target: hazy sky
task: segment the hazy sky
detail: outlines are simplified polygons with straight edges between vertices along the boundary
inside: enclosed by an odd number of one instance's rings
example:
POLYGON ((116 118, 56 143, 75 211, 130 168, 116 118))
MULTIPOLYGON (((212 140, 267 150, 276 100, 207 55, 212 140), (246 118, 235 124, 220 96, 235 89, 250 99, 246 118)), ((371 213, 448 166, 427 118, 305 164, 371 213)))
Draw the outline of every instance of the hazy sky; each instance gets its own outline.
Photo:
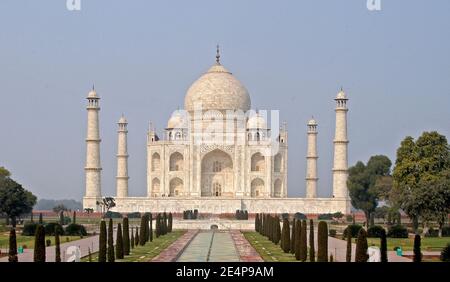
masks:
POLYGON ((8 168, 16 179, 39 197, 81 199, 84 193, 84 175, 86 120, 86 96, 93 83, 101 99, 100 121, 101 125, 102 190, 104 195, 115 195, 117 129, 115 124, 123 112, 128 119, 130 195, 146 195, 146 132, 150 119, 160 131, 172 112, 183 105, 186 89, 214 62, 215 44, 220 43, 222 51, 222 63, 249 89, 254 109, 280 109, 281 119, 287 121, 289 133, 289 152, 288 195, 305 195, 306 122, 313 114, 319 124, 318 146, 319 160, 319 196, 331 195, 332 140, 334 133, 334 97, 342 85, 348 94, 349 165, 361 160, 366 161, 373 154, 386 154, 394 161, 396 148, 406 135, 417 137, 423 131, 436 130, 450 138, 450 1, 381 0, 382 11, 368 11, 365 0, 319 1, 206 0, 154 1, 103 1, 81 0, 81 11, 67 11, 65 0, 53 1, 1 0, 0 8, 0 165, 8 168))

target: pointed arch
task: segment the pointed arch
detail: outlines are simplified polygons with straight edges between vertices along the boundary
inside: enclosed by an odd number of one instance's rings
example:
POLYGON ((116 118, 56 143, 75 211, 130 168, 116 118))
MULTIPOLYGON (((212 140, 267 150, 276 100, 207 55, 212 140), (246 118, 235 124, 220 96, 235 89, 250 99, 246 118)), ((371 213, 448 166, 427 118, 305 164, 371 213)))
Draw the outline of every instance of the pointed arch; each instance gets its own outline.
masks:
POLYGON ((171 154, 170 159, 169 170, 172 171, 182 171, 183 169, 183 163, 184 161, 183 156, 182 154, 178 152, 175 152, 171 154))
POLYGON ((251 171, 256 172, 258 171, 263 172, 265 171, 265 157, 259 152, 254 154, 253 154, 251 158, 251 171))
POLYGON ((259 197, 263 196, 264 186, 264 182, 263 180, 259 178, 255 178, 251 183, 251 197, 259 197))

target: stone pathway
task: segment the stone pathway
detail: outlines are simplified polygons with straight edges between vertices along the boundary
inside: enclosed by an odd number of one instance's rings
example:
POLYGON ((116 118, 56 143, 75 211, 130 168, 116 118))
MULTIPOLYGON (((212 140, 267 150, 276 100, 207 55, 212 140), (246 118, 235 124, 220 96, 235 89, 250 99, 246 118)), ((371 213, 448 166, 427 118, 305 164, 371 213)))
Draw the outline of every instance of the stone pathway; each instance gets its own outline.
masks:
POLYGON ((161 252, 158 256, 155 257, 150 261, 155 262, 171 262, 176 261, 180 254, 185 248, 192 240, 199 231, 197 230, 189 230, 179 238, 167 248, 161 252))
POLYGON ((245 262, 262 262, 264 261, 258 253, 239 230, 231 230, 230 233, 235 245, 239 255, 240 259, 240 261, 245 262))
POLYGON ((210 231, 205 232, 199 232, 181 254, 177 261, 182 262, 240 262, 240 256, 237 251, 232 237, 230 232, 210 231))

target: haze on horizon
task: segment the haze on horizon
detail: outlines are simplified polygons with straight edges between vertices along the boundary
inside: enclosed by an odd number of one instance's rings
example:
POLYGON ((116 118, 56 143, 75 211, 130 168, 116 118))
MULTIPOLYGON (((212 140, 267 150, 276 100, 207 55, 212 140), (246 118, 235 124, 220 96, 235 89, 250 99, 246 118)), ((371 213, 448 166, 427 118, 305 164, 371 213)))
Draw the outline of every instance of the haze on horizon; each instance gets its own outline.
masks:
POLYGON ((318 197, 331 195, 335 96, 342 85, 348 97, 349 166, 360 160, 366 162, 371 155, 386 154, 394 163, 396 150, 404 136, 418 137, 423 131, 436 130, 450 138, 450 39, 450 2, 444 0, 428 1, 420 0, 382 1, 382 11, 368 11, 364 0, 336 1, 263 1, 259 0, 237 1, 91 1, 81 0, 81 11, 67 11, 65 1, 0 1, 0 117, 2 124, 0 143, 0 165, 10 170, 13 178, 40 198, 81 200, 84 193, 84 176, 86 121, 86 97, 93 83, 100 97, 100 115, 102 174, 102 191, 104 195, 115 195, 117 122, 123 112, 128 120, 129 184, 131 196, 143 196, 146 192, 146 134, 149 121, 153 122, 160 134, 172 112, 183 107, 186 90, 214 62, 217 42, 221 45, 221 62, 248 88, 254 109, 280 110, 280 118, 287 122, 289 133, 288 196, 305 196, 306 123, 313 114, 318 123, 319 184, 318 197))

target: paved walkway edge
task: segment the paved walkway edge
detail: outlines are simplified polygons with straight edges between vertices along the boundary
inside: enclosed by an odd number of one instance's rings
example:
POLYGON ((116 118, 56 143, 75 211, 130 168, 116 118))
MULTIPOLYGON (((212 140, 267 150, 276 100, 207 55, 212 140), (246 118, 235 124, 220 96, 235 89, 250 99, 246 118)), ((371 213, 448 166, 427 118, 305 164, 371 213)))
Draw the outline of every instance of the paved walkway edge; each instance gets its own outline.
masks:
POLYGON ((198 233, 200 231, 198 230, 189 230, 179 238, 157 256, 152 259, 151 262, 175 262, 184 250, 198 233))
POLYGON ((244 262, 264 262, 264 261, 259 254, 247 240, 241 232, 242 231, 236 230, 231 230, 230 233, 241 261, 244 262))

